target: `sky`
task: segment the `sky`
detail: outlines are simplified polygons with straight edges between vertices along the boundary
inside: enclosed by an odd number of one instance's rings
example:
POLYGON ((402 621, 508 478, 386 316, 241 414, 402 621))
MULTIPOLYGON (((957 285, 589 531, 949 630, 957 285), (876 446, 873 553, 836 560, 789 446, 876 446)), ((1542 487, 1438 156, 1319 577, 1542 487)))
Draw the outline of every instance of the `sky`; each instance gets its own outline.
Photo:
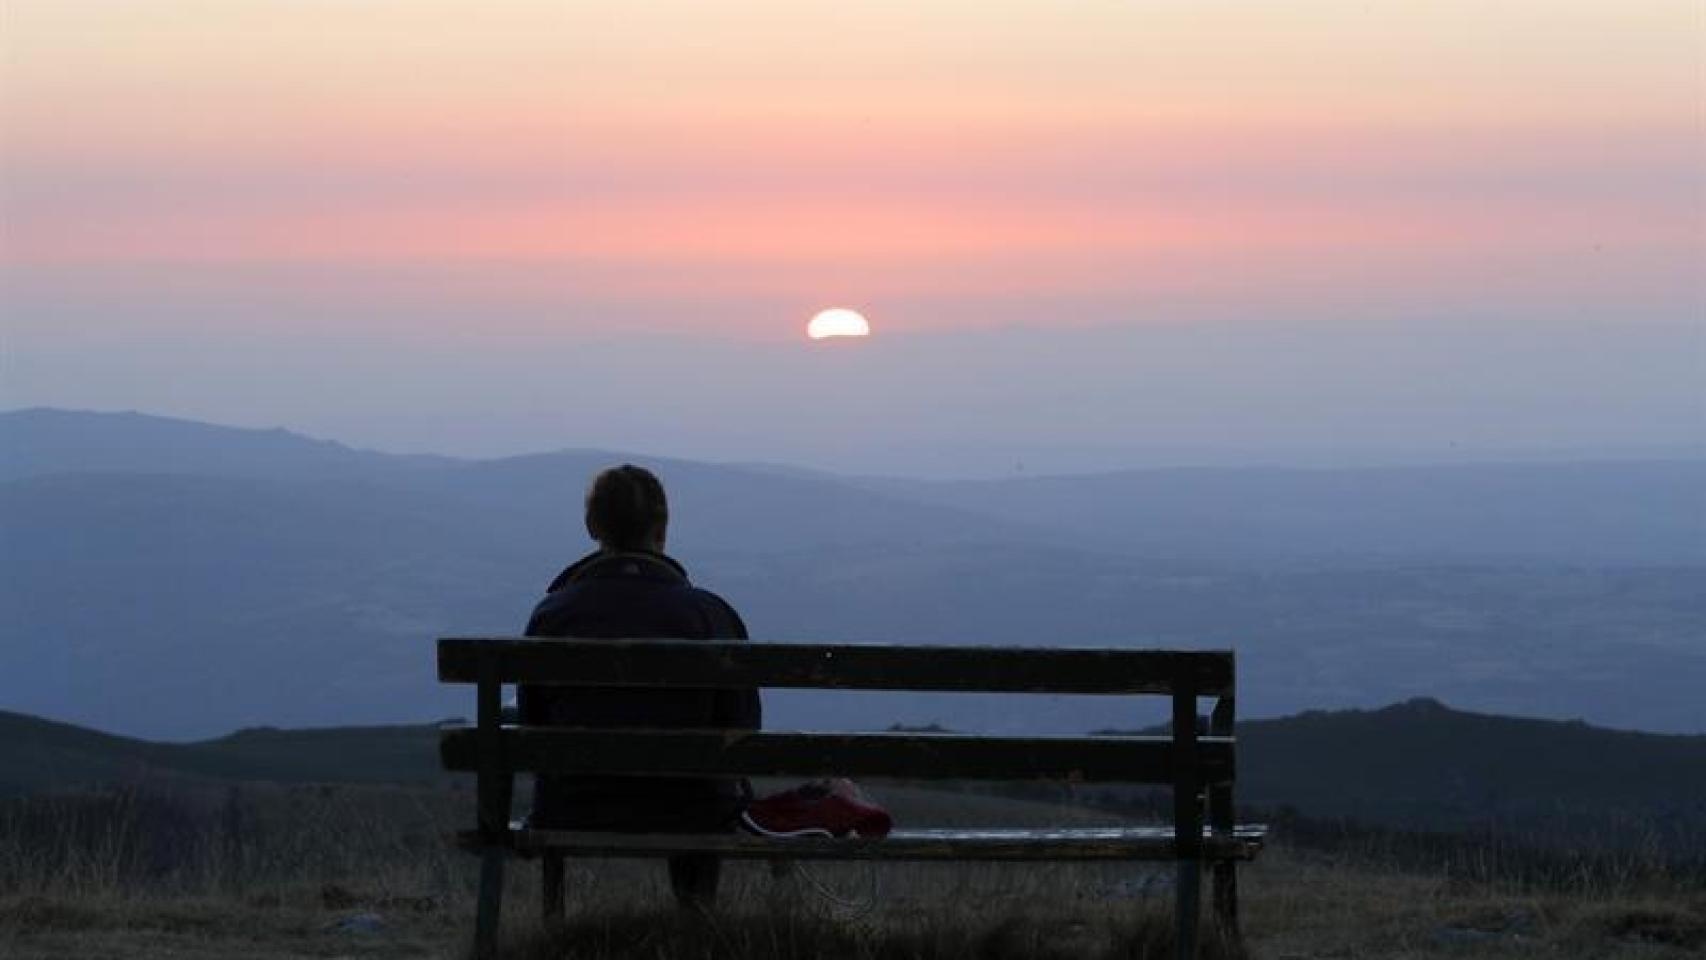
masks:
POLYGON ((1105 469, 1176 462, 1367 462, 1706 451, 1706 8, 1693 0, 1361 2, 717 2, 580 3, 507 0, 7 0, 0 4, 0 408, 129 409, 244 425, 286 427, 363 446, 487 456, 572 446, 926 475, 1105 469), (868 342, 806 340, 809 316, 834 306, 861 309, 875 332, 868 342))

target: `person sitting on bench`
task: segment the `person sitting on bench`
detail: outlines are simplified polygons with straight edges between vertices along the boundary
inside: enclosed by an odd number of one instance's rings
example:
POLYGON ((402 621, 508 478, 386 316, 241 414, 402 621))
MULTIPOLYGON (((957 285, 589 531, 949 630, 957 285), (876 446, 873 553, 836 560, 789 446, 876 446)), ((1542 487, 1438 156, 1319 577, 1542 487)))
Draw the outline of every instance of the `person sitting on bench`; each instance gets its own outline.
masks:
MULTIPOLYGON (((597 474, 585 498, 585 526, 599 549, 561 571, 533 612, 525 633, 537 637, 747 640, 746 628, 734 608, 716 594, 691 585, 683 566, 664 553, 669 512, 663 486, 651 471, 626 463, 597 474)), ((637 777, 538 776, 530 824, 544 828, 628 832, 715 832, 733 829, 752 790, 744 779, 637 777)), ((640 688, 583 688, 521 685, 517 694, 522 723, 584 727, 761 728, 761 706, 757 690, 651 690, 640 688)), ((704 853, 669 857, 670 886, 681 906, 706 910, 714 904, 720 871, 720 859, 704 853)))

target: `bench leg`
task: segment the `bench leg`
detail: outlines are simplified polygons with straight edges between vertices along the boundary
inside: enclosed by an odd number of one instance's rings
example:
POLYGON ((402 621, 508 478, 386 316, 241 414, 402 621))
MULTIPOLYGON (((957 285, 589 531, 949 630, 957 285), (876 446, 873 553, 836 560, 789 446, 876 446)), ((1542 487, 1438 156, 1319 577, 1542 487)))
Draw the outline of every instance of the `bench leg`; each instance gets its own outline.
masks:
POLYGON ((542 857, 542 879, 541 883, 542 899, 541 917, 547 926, 559 925, 563 920, 565 904, 565 858, 562 853, 546 852, 542 857))
POLYGON ((482 858, 474 950, 475 960, 489 960, 496 956, 503 889, 505 861, 509 853, 501 847, 488 845, 482 854, 482 858))
POLYGON ((1201 872, 1200 861, 1194 860, 1178 860, 1175 893, 1176 900, 1177 960, 1195 960, 1200 908, 1200 890, 1201 872))
POLYGON ((1234 940, 1239 939, 1237 880, 1237 865, 1235 861, 1218 861, 1213 868, 1213 899, 1215 916, 1223 934, 1234 940))

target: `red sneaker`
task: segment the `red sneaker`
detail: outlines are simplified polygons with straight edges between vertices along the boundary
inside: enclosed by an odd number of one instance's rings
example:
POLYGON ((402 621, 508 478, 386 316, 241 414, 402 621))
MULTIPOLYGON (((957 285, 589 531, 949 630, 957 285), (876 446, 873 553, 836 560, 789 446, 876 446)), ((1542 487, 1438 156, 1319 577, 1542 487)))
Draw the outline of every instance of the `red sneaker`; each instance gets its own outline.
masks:
POLYGON ((853 782, 842 777, 809 782, 798 787, 759 799, 750 804, 740 817, 741 825, 750 832, 769 837, 835 837, 882 838, 892 830, 892 817, 888 812, 865 796, 853 782))

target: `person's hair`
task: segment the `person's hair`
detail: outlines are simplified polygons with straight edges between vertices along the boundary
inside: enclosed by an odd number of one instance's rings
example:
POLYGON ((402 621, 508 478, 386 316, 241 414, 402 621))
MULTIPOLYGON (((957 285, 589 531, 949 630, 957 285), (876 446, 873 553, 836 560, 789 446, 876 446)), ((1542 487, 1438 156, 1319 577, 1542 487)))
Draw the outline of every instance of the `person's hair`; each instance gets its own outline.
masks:
POLYGON ((621 550, 638 550, 654 546, 664 535, 668 519, 668 505, 662 484, 652 472, 630 463, 600 471, 589 487, 585 502, 585 522, 588 533, 606 547, 621 550))

